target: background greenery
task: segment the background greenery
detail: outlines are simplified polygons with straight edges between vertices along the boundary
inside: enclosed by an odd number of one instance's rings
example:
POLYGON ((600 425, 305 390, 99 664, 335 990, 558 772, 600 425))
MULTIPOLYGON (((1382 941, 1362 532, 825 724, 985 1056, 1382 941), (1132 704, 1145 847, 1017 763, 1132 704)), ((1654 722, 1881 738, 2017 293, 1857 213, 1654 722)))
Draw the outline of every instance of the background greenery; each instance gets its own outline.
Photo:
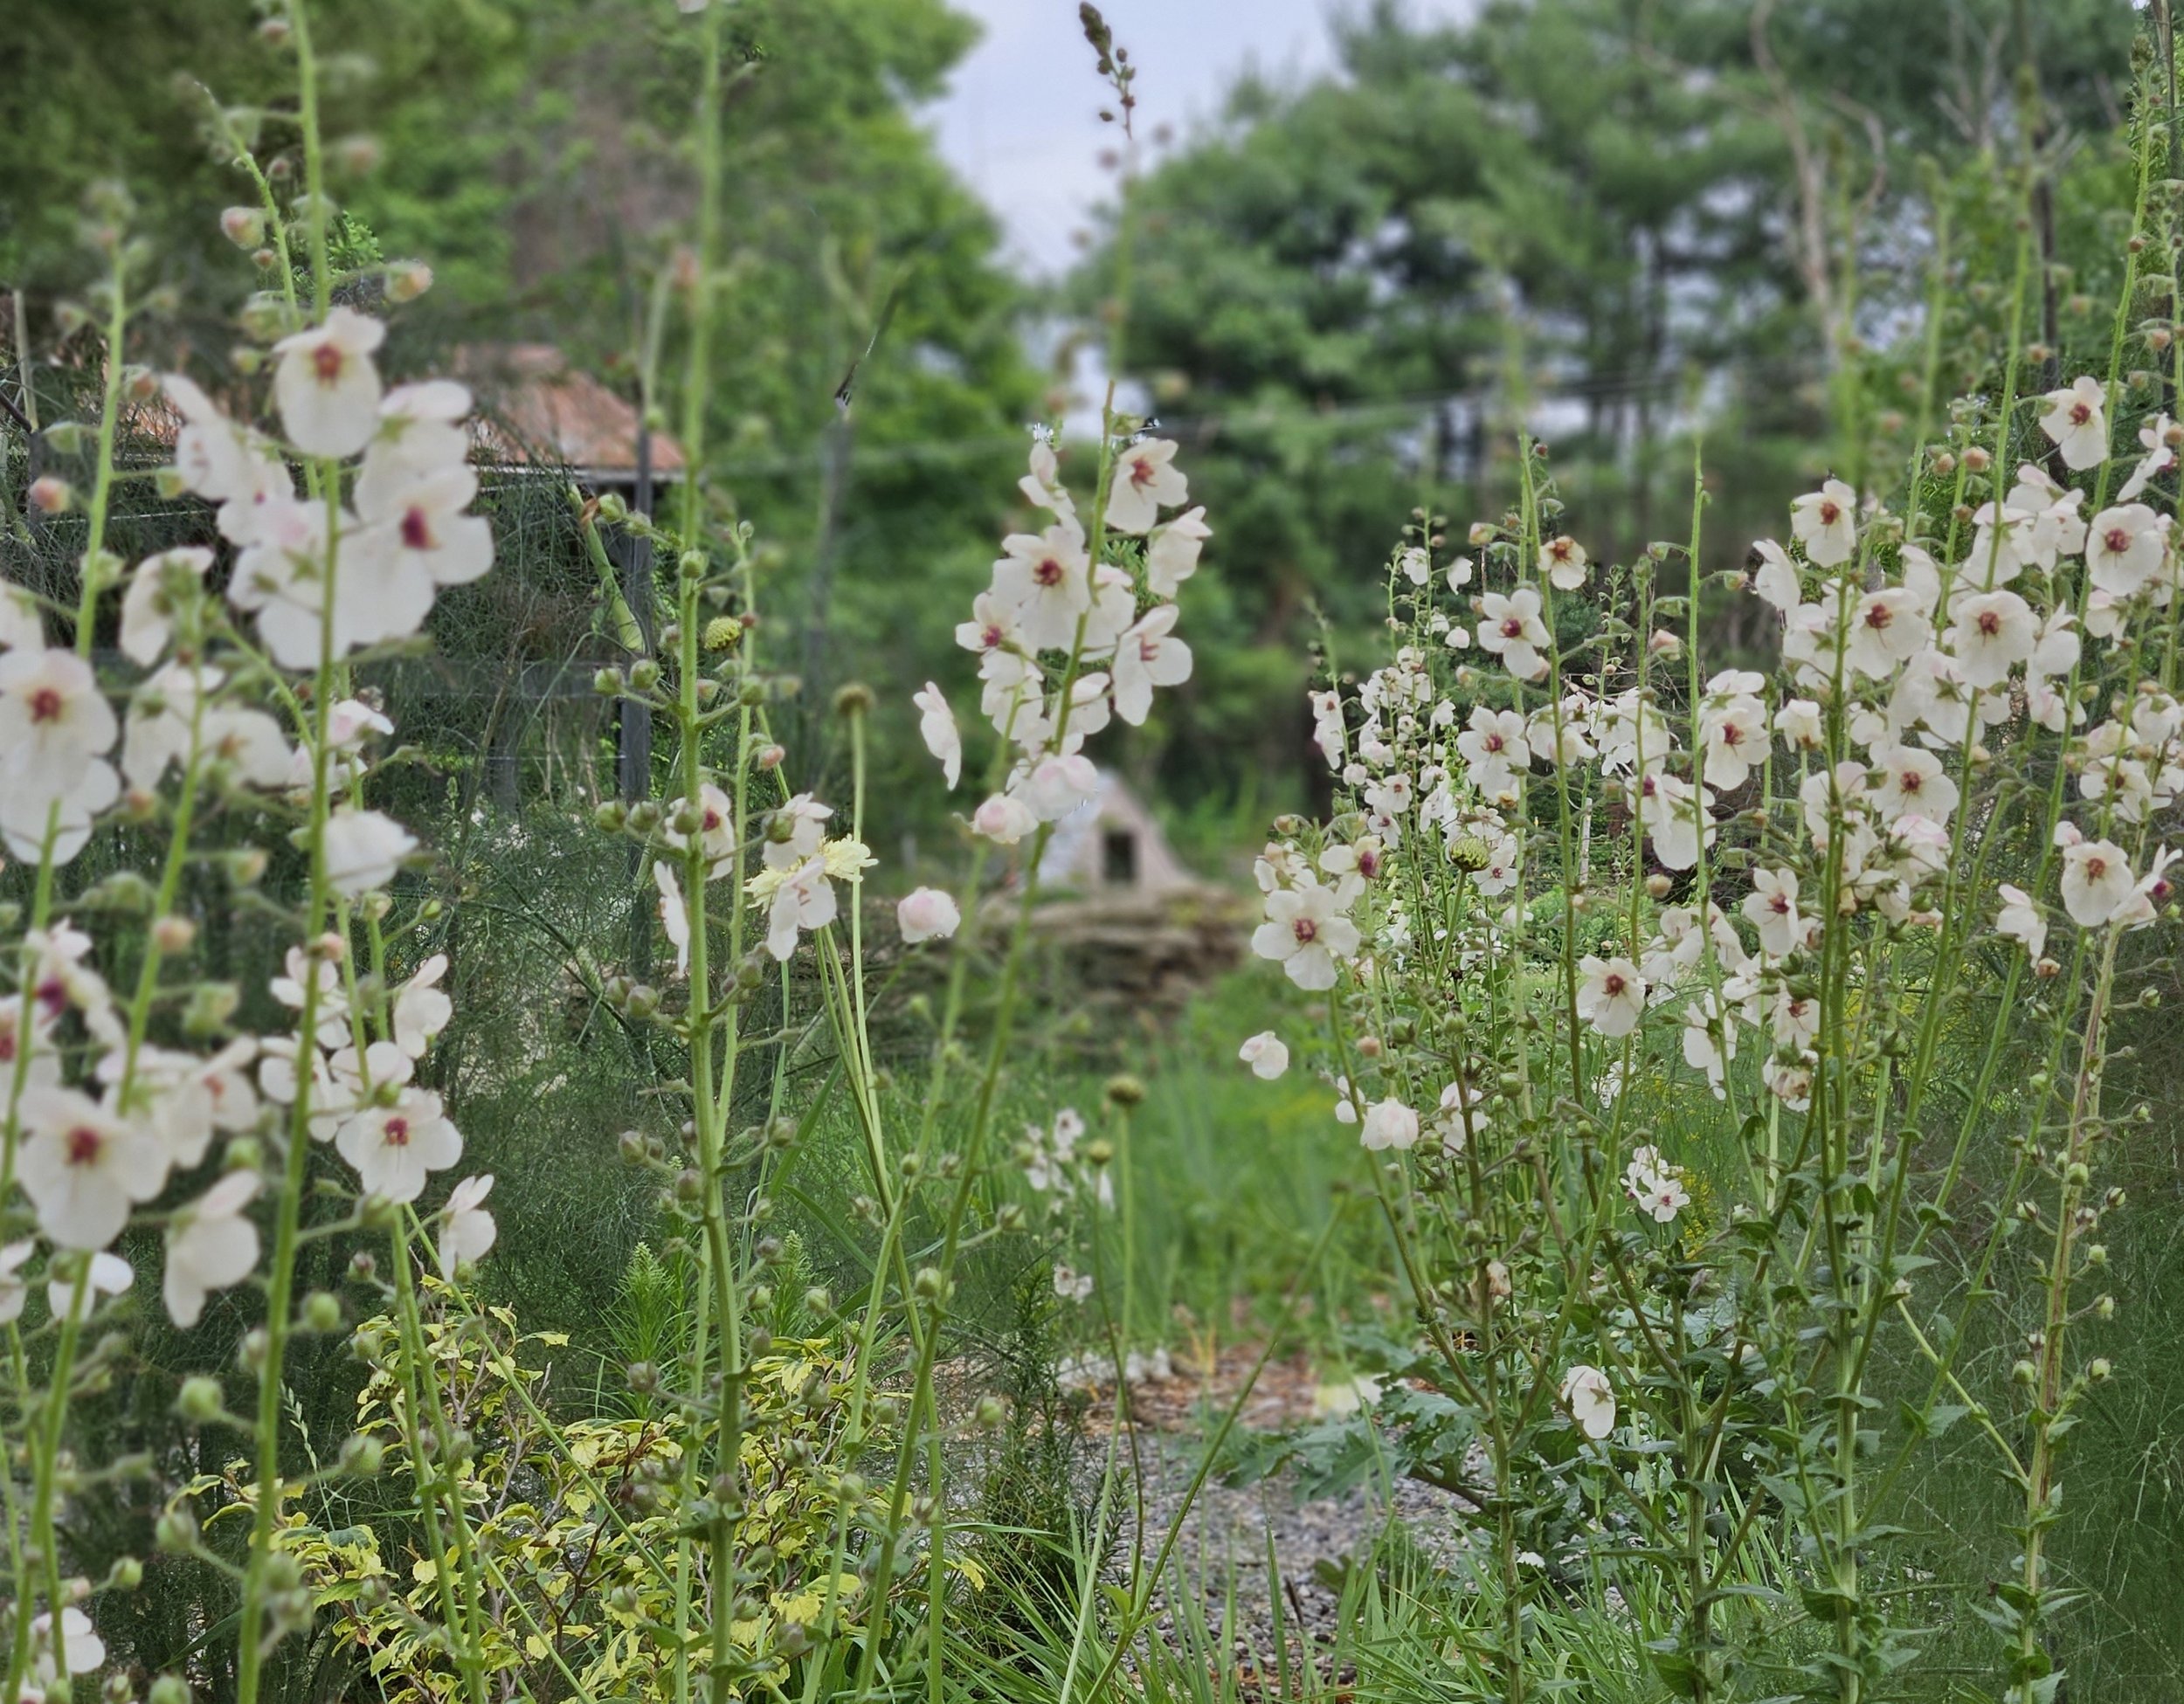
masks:
MULTIPOLYGON (((1464 521, 1507 501, 1517 427, 1550 441, 1573 530, 1605 561, 1686 526, 1693 438, 1704 440, 1711 557, 1731 562, 1823 473, 1909 454, 1921 303, 1946 217, 1944 391, 1976 388, 1997 361, 2017 245, 2042 262, 2027 330, 2058 352, 2101 343, 2130 188, 2118 136, 2139 14, 2126 0, 1491 0, 1465 24, 1419 27, 1386 0, 1350 16, 1333 72, 1296 86, 1247 79, 1210 123, 1151 156, 1126 238, 1112 209, 1077 275, 1048 290, 1007 273, 994 220, 941 163, 917 117, 973 38, 940 0, 743 0, 729 135, 733 266, 708 400, 718 479, 758 529, 783 631, 768 642, 807 677, 798 764, 826 791, 832 685, 863 677, 898 706, 922 680, 967 678, 949 634, 1012 520, 1024 423, 1061 410, 1034 355, 1104 331, 1171 433, 1217 529, 1191 606, 1197 675, 1116 752, 1201 869, 1233 872, 1273 811, 1308 804, 1320 779, 1301 704, 1314 645, 1347 666, 1372 644, 1387 546, 1413 503, 1464 521), (2028 228, 2008 167, 2033 152, 2055 188, 2028 228), (1105 318, 1128 242, 1128 313, 1105 318)), ((597 972, 620 953, 632 894, 571 852, 605 723, 587 700, 526 701, 524 668, 583 665, 597 643, 590 575, 558 488, 543 479, 493 492, 503 570, 441 614, 442 671, 385 681, 425 741, 404 810, 438 822, 460 1022, 442 1066, 474 1153, 497 1173, 503 1242, 488 1276, 529 1326, 570 1328, 593 1363, 626 1350, 609 1314, 635 1246, 660 1234, 649 1188, 613 1157, 650 1066, 597 1000, 597 972)), ((429 257, 439 285, 399 325, 390 363, 420 370, 477 341, 547 341, 644 404, 643 311, 688 203, 678 134, 692 70, 657 0, 329 0, 335 128, 376 137, 380 159, 340 190, 386 255, 429 257)), ((280 62, 240 0, 29 0, 9 12, 14 74, 0 79, 0 282, 24 292, 43 412, 68 414, 97 354, 66 313, 85 275, 76 224, 90 183, 121 177, 183 308, 150 324, 146 360, 213 362, 251 279, 212 218, 241 187, 204 145, 204 93, 248 104, 277 85, 280 62)), ((1339 1214, 1299 1342, 1331 1367, 1346 1324, 1387 1323, 1396 1281, 1359 1183, 1365 1162, 1309 1080, 1259 1085, 1234 1062, 1236 1039, 1275 1020, 1266 978, 1247 971, 1129 1045, 1151 1090, 1135 1126, 1134 1342, 1263 1333, 1330 1214, 1339 1214)), ((2085 1596, 2066 1621, 2074 1696, 2184 1700, 2184 1367, 2154 1322, 2184 1307, 2184 1149, 2174 941, 2137 972, 2171 1004, 2132 1016, 2131 1074, 2158 1113, 2130 1157, 2134 1208, 2111 1255, 2134 1324, 2093 1330, 2118 1369, 2083 1429, 2058 1553, 2085 1596)), ((1902 1490, 1939 1582, 1976 1583, 1999 1564, 1963 1535, 2004 1530, 1967 1445, 1902 1490)), ((1468 1600, 1395 1557, 1355 1588, 1392 1687, 1429 1696, 1400 1657, 1460 1633, 1468 1600)), ((1061 1352, 1042 1268, 982 1268, 974 1349, 1009 1366, 1061 1352)), ((789 1206, 814 1278, 855 1286, 853 1181, 815 1161, 789 1206)), ((883 748, 874 796, 907 801, 902 832, 943 866, 954 845, 921 751, 883 748)), ((1103 1075, 1068 1057, 1011 1077, 1016 1123, 1098 1103, 1103 1075)), ((171 1442, 159 1368, 203 1360, 151 1337, 149 1366, 110 1421, 171 1442)), ((1649 1697, 1623 1633, 1576 1625, 1542 1632, 1607 1651, 1586 1669, 1607 1696, 1649 1697)), ((1945 1701, 1986 1633, 1964 1612, 1908 1683, 1945 1701)), ((307 1430, 333 1437, 356 1377, 329 1345, 305 1386, 307 1430)), ((187 1636, 180 1583, 129 1636, 150 1655, 187 1636)), ((2003 1377, 2021 1298, 2001 1296, 1976 1368, 2003 1377)), ((1711 1104, 1661 1107, 1690 1154, 1704 1152, 1711 1104)), ((1086 66, 1055 65, 1055 86, 1087 93, 1086 66)), ((2007 1168, 1997 1155, 1980 1180, 1988 1211, 2007 1168)), ((133 1535, 78 1535, 92 1555, 133 1535)))

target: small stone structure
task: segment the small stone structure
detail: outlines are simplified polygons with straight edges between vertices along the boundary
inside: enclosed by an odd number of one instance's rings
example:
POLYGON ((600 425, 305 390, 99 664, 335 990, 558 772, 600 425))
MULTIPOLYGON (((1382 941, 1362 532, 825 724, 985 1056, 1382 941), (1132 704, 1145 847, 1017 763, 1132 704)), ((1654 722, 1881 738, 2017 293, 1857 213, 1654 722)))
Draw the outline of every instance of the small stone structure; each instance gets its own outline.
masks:
POLYGON ((1157 895, 1199 886, 1176 858, 1156 819, 1118 776, 1102 769, 1095 797, 1057 824, 1039 866, 1040 889, 1054 895, 1157 895))
POLYGON ((1196 879, 1178 859, 1151 813, 1118 776, 1102 769, 1097 795, 1057 824, 1040 864, 1040 900, 1031 921, 1057 1000, 1119 1004, 1144 1012, 1171 1011, 1240 961, 1250 909, 1229 889, 1196 879))

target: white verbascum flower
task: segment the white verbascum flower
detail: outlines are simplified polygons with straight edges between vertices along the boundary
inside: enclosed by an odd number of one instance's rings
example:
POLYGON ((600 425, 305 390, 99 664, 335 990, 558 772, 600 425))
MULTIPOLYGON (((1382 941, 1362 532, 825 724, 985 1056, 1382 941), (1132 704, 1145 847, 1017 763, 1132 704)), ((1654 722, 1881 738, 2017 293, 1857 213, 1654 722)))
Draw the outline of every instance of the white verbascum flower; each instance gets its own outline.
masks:
POLYGON ((2111 507, 2095 516, 2089 528, 2084 548, 2089 577, 2094 585, 2117 597, 2132 597, 2160 573, 2165 558, 2168 522, 2146 505, 2134 502, 2111 507))
POLYGON ((30 1196, 45 1234, 61 1247, 87 1251, 105 1248, 121 1231, 133 1204, 151 1199, 163 1188, 170 1165, 168 1152, 156 1135, 72 1088, 28 1088, 21 1099, 21 1120, 27 1135, 18 1156, 18 1180, 30 1196))
POLYGON ((176 608, 176 590, 192 582, 201 582, 213 562, 213 551, 201 547, 182 547, 149 556, 137 564, 122 602, 118 642, 123 652, 141 666, 150 667, 167 647, 176 608))
POLYGON ((1826 481, 1820 491, 1798 497, 1791 505, 1793 535, 1803 547, 1807 560, 1819 568, 1834 567, 1849 560, 1856 547, 1856 493, 1844 481, 1832 479, 1826 481))
POLYGON ((289 442, 308 457, 341 458, 363 451, 377 429, 382 383, 370 356, 384 340, 384 324, 338 305, 331 308, 323 325, 284 338, 273 346, 279 360, 274 375, 274 396, 289 442))
POLYGON ((260 1250, 258 1229, 244 1212, 260 1186, 256 1173, 238 1170, 227 1173, 196 1202, 178 1213, 167 1230, 167 1253, 162 1294, 169 1316, 176 1326, 186 1330, 198 1322, 208 1294, 242 1282, 255 1268, 260 1250))
POLYGON ((86 1258, 71 1276, 49 1278, 46 1291, 49 1311, 56 1321, 72 1316, 86 1320, 98 1307, 100 1298, 124 1294, 134 1286, 135 1272, 127 1261, 108 1252, 100 1251, 86 1258), (82 1294, 79 1306, 77 1294, 79 1284, 82 1294))
POLYGON ((1616 1399, 1607 1375, 1599 1368, 1579 1363, 1568 1369, 1559 1389, 1562 1401, 1586 1437, 1596 1440, 1607 1438, 1614 1430, 1617 1411, 1616 1399))
POLYGON ((1868 592, 1854 605, 1845 645, 1845 661, 1854 672, 1873 680, 1886 680, 1904 662, 1927 645, 1932 631, 1930 620, 1916 593, 1903 585, 1868 592))
POLYGON ((484 1174, 459 1180, 438 1217, 437 1257, 443 1276, 452 1280, 461 1267, 480 1261, 493 1247, 497 1237, 497 1226, 492 1213, 482 1205, 494 1184, 494 1174, 484 1174))
POLYGON ((2037 962, 2045 949, 2047 925, 2032 897, 2022 889, 2008 883, 1999 885, 1998 891, 2002 901, 1995 923, 1998 933, 2023 945, 2028 957, 2037 962))
POLYGON ((927 886, 918 887, 898 901, 896 923, 902 940, 911 945, 930 940, 951 938, 960 925, 962 914, 956 900, 947 893, 927 886))
POLYGON ((2039 640, 2039 626, 2028 604, 2015 592, 2004 589, 1973 594, 1954 602, 1952 624, 1945 636, 1966 686, 1982 690, 2001 686, 2013 668, 2031 659, 2039 640))
POLYGON ((1202 506, 1187 510, 1164 525, 1155 528, 1149 536, 1146 555, 1147 585, 1158 597, 1173 598, 1183 583, 1195 573, 1204 542, 1212 533, 1205 523, 1202 506))
POLYGON ((1003 540, 1004 555, 993 563, 992 591, 995 602, 1009 612, 1010 623, 1028 651, 1068 650, 1075 641, 1079 625, 1092 606, 1090 566, 1082 530, 1074 520, 1064 518, 1039 534, 1013 534, 1003 540))
POLYGON ((688 976, 691 934, 689 916, 679 880, 671 866, 664 860, 654 861, 652 873, 658 895, 658 913, 665 935, 676 952, 676 971, 679 976, 688 976))
POLYGON ((395 994, 391 1014, 393 1041, 404 1054, 415 1060, 423 1058, 432 1039, 439 1036, 453 1018, 453 1001, 438 985, 450 966, 446 955, 438 954, 429 957, 395 994))
POLYGON ((1119 637, 1112 668, 1115 713, 1131 726, 1141 726, 1149 714, 1156 686, 1174 686, 1191 678, 1193 657, 1188 645, 1172 634, 1180 611, 1175 604, 1158 604, 1119 637))
POLYGON ((1744 900, 1741 910, 1757 927, 1763 952, 1779 958, 1805 945, 1811 924, 1798 912, 1799 880, 1794 871, 1761 866, 1753 870, 1753 892, 1744 900))
POLYGON ((1752 583, 1759 597, 1786 616, 1802 604, 1802 585, 1795 562, 1775 540, 1766 539, 1754 542, 1751 553, 1759 559, 1760 565, 1752 583))
POLYGON ((2041 428, 2060 450, 2065 466, 2075 471, 2095 467, 2107 458, 2109 447, 2105 387, 2091 376, 2081 375, 2070 386, 2047 393, 2048 411, 2040 417, 2041 428))
POLYGON ((1309 991, 1324 991, 1336 984, 1338 961, 1355 957, 1362 941, 1357 924, 1341 914, 1335 889, 1314 883, 1269 893, 1265 900, 1267 919, 1253 934, 1253 949, 1257 955, 1280 962, 1293 983, 1309 991))
POLYGON ((1664 1160, 1657 1148, 1647 1144, 1635 1149, 1624 1174, 1625 1190, 1639 1208, 1660 1225, 1671 1224, 1690 1200, 1682 1168, 1664 1160))
POLYGON ((453 1124, 445 1117, 439 1095, 429 1090, 404 1087, 391 1105, 366 1107, 343 1121, 335 1137, 335 1149, 357 1172, 363 1192, 398 1203, 414 1202, 423 1191, 431 1173, 456 1164, 462 1154, 462 1138, 453 1124))
POLYGON ((1254 1075, 1262 1080, 1275 1080, 1283 1075, 1289 1063, 1289 1051, 1273 1031, 1266 1031, 1247 1038, 1239 1048, 1238 1058, 1251 1068, 1254 1075))
MULTIPOLYGON (((59 1624, 60 1645, 65 1649, 66 1670, 71 1676, 93 1673, 107 1661, 107 1649, 89 1618, 79 1609, 70 1606, 61 1609, 59 1624)), ((38 1666, 50 1670, 54 1659, 55 1645, 53 1619, 50 1614, 41 1614, 31 1623, 38 1666)))
POLYGON ((1583 547, 1573 537, 1565 535, 1545 542, 1539 550, 1538 570, 1557 590, 1573 592, 1582 588, 1586 582, 1589 562, 1583 547))
POLYGON ((1606 1037, 1619 1038, 1631 1033, 1643 1016, 1648 984, 1632 961, 1620 956, 1605 960, 1589 954, 1579 960, 1576 1005, 1579 1016, 1606 1037))
POLYGON ((1482 618, 1477 625, 1477 641, 1482 648, 1499 656, 1512 676, 1520 680, 1533 680, 1546 672, 1547 663, 1541 652, 1552 644, 1551 636, 1542 619, 1540 594, 1533 588, 1522 585, 1505 597, 1496 593, 1484 593, 1480 604, 1482 618))
POLYGON ((428 471, 410 471, 407 478, 369 479, 376 443, 356 491, 356 513, 363 522, 383 530, 390 561, 386 572, 412 585, 446 586, 467 583, 485 575, 494 564, 491 526, 484 518, 466 512, 477 490, 477 473, 465 463, 428 471))
POLYGON ((1407 1149, 1416 1144, 1420 1132, 1420 1121, 1416 1112, 1399 1099, 1389 1098, 1367 1104, 1360 1126, 1360 1144, 1369 1150, 1407 1149))
POLYGON ((914 694, 912 701, 921 713, 920 732, 930 754, 942 763, 945 785, 952 791, 959 781, 963 754, 959 730, 950 704, 935 682, 928 681, 923 690, 914 694))
MULTIPOLYGON (((2124 849, 2106 839, 2089 840, 2074 836, 2064 844, 2061 886, 2065 911, 2080 928, 2098 928, 2114 920, 2133 896, 2137 882, 2124 849)), ((2063 829, 2058 829, 2058 840, 2062 840, 2063 829)))
POLYGON ((763 871, 748 884, 753 897, 769 904, 767 949, 777 961, 785 962, 794 952, 800 933, 815 931, 833 922, 838 914, 838 900, 831 881, 826 857, 821 852, 789 870, 772 868, 763 871))
POLYGON ((404 859, 418 847, 414 836, 382 812, 345 810, 330 816, 324 831, 324 852, 328 880, 340 894, 351 898, 390 882, 404 859))
POLYGON ((1116 459, 1106 516, 1108 525, 1118 533, 1135 535, 1146 532, 1155 522, 1160 507, 1178 507, 1188 500, 1187 479, 1172 463, 1178 445, 1170 439, 1142 438, 1124 447, 1116 459))
POLYGON ((38 1245, 34 1238, 24 1238, 0 1247, 0 1325, 10 1325, 21 1318, 27 1299, 28 1289, 19 1274, 20 1269, 37 1251, 38 1245))
POLYGON ((995 794, 982 803, 972 817, 973 831, 1001 845, 1013 845, 1038 829, 1040 818, 1027 804, 1009 794, 995 794))
POLYGON ((0 655, 0 789, 45 805, 100 790, 86 785, 86 771, 106 767, 101 761, 119 736, 119 725, 88 662, 69 651, 13 649, 0 655))

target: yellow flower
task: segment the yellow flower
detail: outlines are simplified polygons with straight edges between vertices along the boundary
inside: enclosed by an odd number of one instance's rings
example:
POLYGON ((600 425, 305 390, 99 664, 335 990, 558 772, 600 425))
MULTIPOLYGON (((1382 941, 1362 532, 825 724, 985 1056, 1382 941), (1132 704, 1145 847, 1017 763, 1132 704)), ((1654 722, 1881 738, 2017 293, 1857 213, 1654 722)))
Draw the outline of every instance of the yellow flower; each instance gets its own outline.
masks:
POLYGON ((860 870, 875 866, 876 860, 864 844, 853 838, 843 838, 825 842, 822 853, 827 876, 831 879, 849 881, 859 881, 860 870))

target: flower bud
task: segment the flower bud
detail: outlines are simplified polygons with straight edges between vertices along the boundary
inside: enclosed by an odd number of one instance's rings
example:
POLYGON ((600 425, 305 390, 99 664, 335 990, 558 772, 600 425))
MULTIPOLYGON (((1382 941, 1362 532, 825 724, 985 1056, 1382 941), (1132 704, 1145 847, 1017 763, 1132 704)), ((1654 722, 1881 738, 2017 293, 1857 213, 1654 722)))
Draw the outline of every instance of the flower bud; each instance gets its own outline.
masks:
POLYGON ((680 579, 689 581, 702 580, 708 570, 709 562, 706 554, 700 550, 687 550, 679 556, 677 567, 680 579))
POLYGON ((1983 447, 1977 445, 1966 447, 1963 459, 1964 466, 1971 472, 1976 473, 1986 472, 1992 465, 1992 455, 1983 447))
POLYGON ((414 300, 430 290, 434 281, 434 273, 429 265, 415 260, 396 262, 389 267, 386 275, 386 293, 389 302, 399 304, 414 300))
POLYGON ((1127 1073, 1119 1073, 1109 1079, 1104 1089, 1104 1098, 1112 1104, 1123 1107, 1130 1107, 1143 1103, 1146 1097, 1146 1087, 1141 1079, 1127 1073))
POLYGON ((2095 1302, 2095 1311, 2097 1317, 2103 1321, 2112 1320, 2116 1310, 2116 1302, 2112 1294, 2103 1294, 2095 1302))
POLYGON ((760 770, 771 770, 778 767, 785 756, 785 750, 781 745, 770 743, 757 747, 752 760, 760 770))
POLYGON ((135 1590, 141 1586, 143 1576, 142 1562, 132 1556, 122 1556, 113 1563, 105 1582, 105 1589, 117 1590, 135 1590))
POLYGON ((161 1549, 171 1553, 187 1553, 197 1546, 199 1537, 198 1524, 193 1513, 187 1507, 178 1506, 161 1514, 155 1525, 155 1542, 161 1549))
POLYGON ((740 644, 744 630, 740 620, 731 616, 722 616, 710 619, 702 630, 702 642, 708 651, 727 651, 734 649, 740 644))
POLYGON ((186 952, 193 942, 197 930, 195 923, 190 919, 171 914, 156 920, 151 932, 155 944, 162 954, 172 955, 186 952))
POLYGON ((239 249, 256 250, 265 243, 266 221, 261 210, 238 205, 226 208, 220 215, 219 223, 224 235, 239 249))
POLYGON ((75 506, 75 493, 67 481, 53 475, 43 475, 31 483, 27 494, 30 506, 36 513, 55 514, 66 512, 75 506))
POLYGON ((2037 1377, 2037 1370, 2034 1363, 2028 1359, 2018 1359, 2012 1367, 2011 1375, 2014 1381, 2021 1385, 2030 1386, 2037 1377))
POLYGON ((163 1673, 154 1680, 148 1694, 148 1704, 191 1704, 191 1694, 188 1685, 179 1676, 163 1673))
POLYGON ((631 687, 637 692, 650 692, 656 688, 661 677, 661 670, 657 661, 650 658, 641 658, 632 663, 628 672, 628 681, 631 687))
POLYGON ((2105 1357, 2097 1357, 2089 1364, 2088 1376, 2092 1383, 2102 1383, 2107 1381, 2112 1375, 2113 1370, 2111 1363, 2105 1357))
POLYGON ((342 1472, 354 1477, 373 1477, 380 1471, 384 1457, 384 1446, 378 1439, 360 1434, 354 1434, 343 1441, 339 1456, 339 1465, 342 1472))
POLYGON ((1115 1156, 1114 1145, 1104 1137, 1095 1137, 1085 1144, 1082 1150, 1086 1162, 1095 1168, 1102 1168, 1110 1163, 1115 1156))
POLYGON ((219 1418, 224 1408, 224 1394, 218 1380, 204 1375, 193 1375, 183 1382, 175 1404, 175 1412, 186 1423, 195 1425, 209 1424, 219 1418))
POLYGON ((602 695, 612 696, 620 694, 627 685, 621 669, 612 667, 604 667, 595 672, 593 679, 594 691, 602 695))
POLYGON ((377 1258, 370 1250, 359 1250, 352 1254, 348 1269, 349 1278, 354 1281, 367 1282, 373 1279, 377 1271, 377 1258))
POLYGON ((871 688, 860 683, 851 683, 841 687, 834 695, 833 707, 836 714, 845 718, 861 716, 869 713, 874 702, 874 697, 871 688))
POLYGON ((342 1326, 342 1310, 337 1298, 328 1292, 319 1290, 311 1293, 305 1298, 300 1320, 302 1328, 315 1335, 328 1335, 339 1331, 342 1326))
POLYGON ((915 1276, 913 1287, 915 1294, 928 1300, 937 1299, 945 1288, 945 1280, 938 1267, 929 1266, 920 1268, 915 1276))

